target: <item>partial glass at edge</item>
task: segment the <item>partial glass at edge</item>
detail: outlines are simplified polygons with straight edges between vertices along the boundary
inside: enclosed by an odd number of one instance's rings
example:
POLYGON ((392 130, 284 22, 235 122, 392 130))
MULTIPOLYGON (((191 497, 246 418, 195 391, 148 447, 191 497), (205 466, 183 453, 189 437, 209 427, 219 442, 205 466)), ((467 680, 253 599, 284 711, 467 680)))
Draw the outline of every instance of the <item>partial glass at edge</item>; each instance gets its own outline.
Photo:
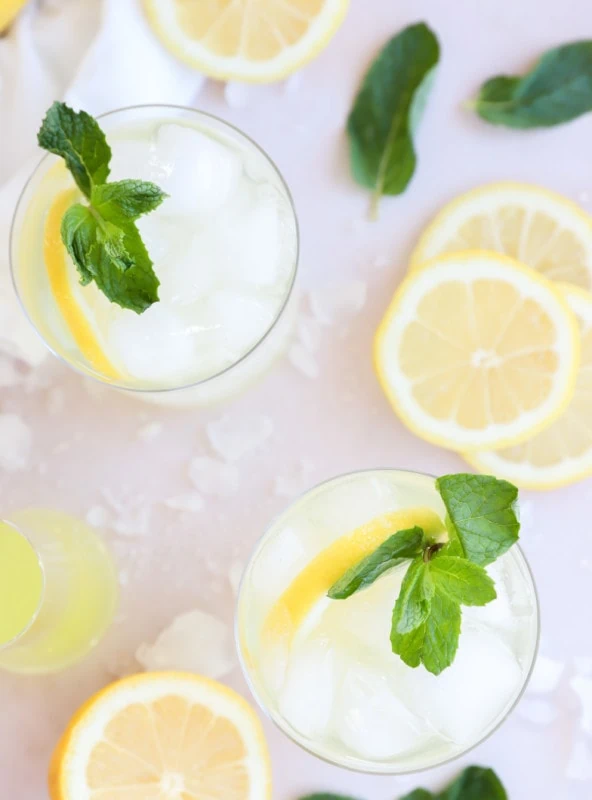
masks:
POLYGON ((23 674, 41 674, 59 671, 81 660, 99 641, 112 623, 118 600, 118 583, 113 560, 98 535, 83 522, 62 512, 45 509, 27 509, 10 513, 0 524, 0 554, 2 561, 3 586, 0 590, 3 600, 3 623, 0 638, 0 669, 23 674))
POLYGON ((290 649, 279 641, 263 642, 262 631, 267 615, 279 597, 312 559, 345 534, 383 513, 424 506, 444 517, 444 507, 431 476, 390 469, 354 473, 327 481, 302 496, 271 524, 258 543, 244 573, 237 608, 237 646, 244 674, 260 707, 289 738, 314 755, 339 766, 366 773, 402 774, 435 767, 461 756, 487 738, 503 723, 522 695, 534 665, 539 640, 539 612, 535 586, 524 555, 517 545, 488 568, 497 583, 498 599, 484 608, 463 608, 463 624, 457 656, 452 666, 436 678, 422 668, 411 669, 390 651, 390 614, 406 566, 381 577, 373 586, 344 601, 320 600, 305 620, 290 649), (332 695, 327 716, 327 693, 332 695))
MULTIPOLYGON (((160 125, 173 124, 195 129, 230 148, 243 160, 243 177, 245 165, 251 164, 251 172, 258 172, 252 181, 269 182, 281 200, 284 215, 280 225, 280 248, 286 247, 290 263, 283 264, 288 273, 284 287, 274 300, 274 314, 254 343, 223 366, 197 378, 161 384, 124 377, 114 378, 103 374, 88 362, 69 334, 50 290, 43 254, 44 226, 49 208, 59 192, 74 187, 73 181, 57 157, 50 155, 44 157, 24 188, 16 208, 11 231, 11 266, 15 289, 27 316, 49 349, 77 371, 119 389, 132 392, 147 400, 168 405, 205 405, 227 400, 263 375, 286 348, 296 318, 297 298, 294 289, 298 260, 299 240, 297 219, 291 194, 277 167, 262 149, 244 133, 220 119, 195 109, 163 105, 132 107, 113 111, 99 117, 115 156, 122 140, 129 150, 119 152, 117 174, 111 176, 113 180, 124 177, 145 177, 126 172, 127 155, 134 152, 126 138, 133 132, 144 135, 148 129, 154 136, 160 125)), ((158 256, 153 258, 158 273, 158 256)), ((199 223, 206 226, 208 221, 200 218, 199 223)), ((198 319, 193 325, 203 325, 198 319)))

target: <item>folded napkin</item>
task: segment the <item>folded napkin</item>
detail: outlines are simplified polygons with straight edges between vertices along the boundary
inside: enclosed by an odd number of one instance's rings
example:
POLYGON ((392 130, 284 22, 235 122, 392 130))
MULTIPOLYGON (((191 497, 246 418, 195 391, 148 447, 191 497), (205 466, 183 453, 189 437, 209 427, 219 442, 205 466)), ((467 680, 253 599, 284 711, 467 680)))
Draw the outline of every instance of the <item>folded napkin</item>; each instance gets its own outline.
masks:
POLYGON ((14 292, 9 270, 9 236, 11 220, 20 191, 41 155, 36 143, 36 134, 45 111, 55 99, 64 99, 75 108, 83 108, 94 115, 124 106, 147 103, 165 103, 192 105, 204 81, 204 77, 173 57, 159 42, 145 19, 139 0, 30 0, 6 36, 0 39, 0 352, 19 358, 35 367, 45 356, 47 350, 25 317, 14 292))

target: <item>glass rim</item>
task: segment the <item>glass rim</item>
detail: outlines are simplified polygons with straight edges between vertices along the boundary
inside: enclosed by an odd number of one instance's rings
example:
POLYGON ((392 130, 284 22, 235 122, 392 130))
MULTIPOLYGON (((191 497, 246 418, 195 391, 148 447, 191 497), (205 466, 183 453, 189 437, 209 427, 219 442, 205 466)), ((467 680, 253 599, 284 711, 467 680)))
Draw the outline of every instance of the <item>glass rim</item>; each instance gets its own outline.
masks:
POLYGON ((86 370, 75 364, 51 346, 33 320, 20 293, 16 276, 16 258, 14 254, 17 216, 25 199, 26 194, 42 166, 48 161, 58 157, 50 153, 45 154, 36 165, 21 189, 12 217, 9 233, 9 260, 11 281, 20 307, 29 323, 50 353, 77 373, 102 385, 137 394, 165 394, 171 392, 178 392, 204 386, 230 372, 250 357, 267 340, 279 323, 293 295, 299 266, 300 250, 300 231, 298 218, 292 193, 280 169, 268 153, 250 136, 235 125, 213 114, 193 107, 166 103, 149 103, 120 107, 97 115, 95 119, 102 119, 122 113, 154 109, 191 113, 208 119, 227 128, 254 147, 269 163, 277 176, 285 192, 294 221, 295 231, 295 254, 289 284, 284 297, 270 325, 261 336, 241 357, 218 372, 205 378, 176 386, 150 387, 127 386, 117 381, 107 380, 94 370, 86 370))
POLYGON ((308 742, 305 737, 293 729, 289 729, 283 716, 275 711, 263 701, 252 677, 252 672, 248 667, 243 652, 239 627, 240 621, 240 610, 245 588, 245 578, 262 547, 270 536, 273 528, 292 508, 310 494, 340 481, 360 475, 384 472, 415 475, 436 480, 436 476, 417 470, 388 467, 377 467, 350 471, 323 480, 298 494, 283 510, 274 516, 254 545, 242 574, 235 604, 234 639, 240 667, 248 688, 258 707, 283 735, 306 752, 326 763, 357 774, 361 774, 393 777, 423 773, 452 763, 465 756, 493 736, 504 724, 522 699, 529 683, 538 657, 541 636, 540 611, 540 603, 536 584, 532 570, 523 550, 517 542, 508 551, 515 550, 521 560, 531 584, 536 616, 536 634, 529 666, 523 677, 521 688, 512 702, 494 726, 469 746, 452 755, 424 766, 408 769, 390 769, 383 764, 377 764, 377 770, 344 762, 319 753, 308 742))
POLYGON ((0 517, 0 523, 8 526, 12 529, 23 539, 28 543, 34 553, 39 566, 42 580, 41 590, 38 604, 30 619, 25 626, 11 639, 5 642, 0 642, 0 654, 5 652, 20 642, 31 629, 39 617, 42 608, 45 600, 46 592, 46 575, 44 565, 38 550, 29 537, 20 527, 6 518, 0 517))

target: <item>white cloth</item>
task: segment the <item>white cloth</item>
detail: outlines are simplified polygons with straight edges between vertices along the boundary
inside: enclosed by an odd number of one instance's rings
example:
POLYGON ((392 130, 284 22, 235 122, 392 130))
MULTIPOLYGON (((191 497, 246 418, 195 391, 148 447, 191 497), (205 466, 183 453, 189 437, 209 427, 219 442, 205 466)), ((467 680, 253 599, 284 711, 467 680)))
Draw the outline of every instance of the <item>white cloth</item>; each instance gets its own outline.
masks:
POLYGON ((0 351, 20 358, 34 366, 45 357, 46 349, 21 310, 13 290, 9 266, 9 236, 11 220, 20 191, 41 155, 36 143, 36 134, 46 110, 57 99, 64 99, 75 108, 82 108, 94 115, 124 106, 147 103, 168 103, 191 106, 203 83, 204 77, 176 59, 162 46, 145 19, 140 0, 30 0, 7 35, 0 39, 0 351))

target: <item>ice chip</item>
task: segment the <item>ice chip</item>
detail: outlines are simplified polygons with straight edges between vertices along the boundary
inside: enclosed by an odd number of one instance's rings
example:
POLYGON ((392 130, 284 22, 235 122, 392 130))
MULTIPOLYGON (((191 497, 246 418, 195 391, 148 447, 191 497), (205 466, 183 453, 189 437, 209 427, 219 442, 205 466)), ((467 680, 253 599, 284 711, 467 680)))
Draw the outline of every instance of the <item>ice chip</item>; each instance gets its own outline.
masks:
POLYGON ((260 340, 270 327, 274 319, 274 305, 272 301, 266 300, 227 289, 216 292, 209 300, 214 317, 220 326, 223 337, 228 347, 238 355, 243 355, 260 340))
POLYGON ((110 182, 132 179, 151 181, 160 185, 166 174, 166 169, 157 159, 155 146, 151 140, 136 138, 132 139, 120 138, 113 136, 109 141, 112 153, 111 157, 109 178, 110 182))
POLYGON ((8 472, 17 472, 25 469, 29 462, 32 444, 32 431, 19 415, 11 413, 0 413, 0 468, 8 472))
POLYGON ((297 528, 285 527, 279 535, 270 539, 264 544, 253 565, 251 578, 254 590, 265 600, 271 601, 277 598, 289 585, 301 569, 305 567, 309 559, 304 540, 297 528))
POLYGON ((320 325, 315 319, 305 314, 300 314, 297 325, 297 333, 300 344, 309 352, 315 352, 320 348, 322 334, 320 325))
POLYGON ((588 743, 584 739, 579 739, 574 744, 566 769, 566 776, 568 780, 581 781, 592 781, 592 752, 588 743))
POLYGON ((341 283, 333 283, 314 289, 310 294, 310 301, 312 312, 319 323, 326 326, 330 326, 343 321, 359 312, 364 306, 366 299, 366 283, 358 279, 352 279, 341 283))
POLYGON ((182 306, 190 304, 205 297, 214 291, 220 280, 219 271, 216 267, 216 249, 218 245, 213 231, 203 230, 197 230, 183 242, 183 247, 177 250, 175 257, 167 262, 165 268, 158 273, 161 282, 160 293, 161 298, 164 302, 182 306))
POLYGON ((496 635, 485 630, 474 630, 468 629, 461 632, 459 646, 454 662, 438 676, 430 674, 422 667, 407 671, 405 681, 401 688, 401 695, 406 698, 409 709, 425 720, 443 735, 460 745, 467 745, 484 736, 501 717, 515 698, 521 686, 523 676, 517 660, 511 651, 496 635))
POLYGON ((156 157, 163 166, 167 174, 161 180, 160 185, 169 196, 162 205, 162 212, 171 215, 191 215, 215 211, 228 201, 235 189, 242 169, 240 157, 230 144, 225 144, 213 137, 187 126, 167 123, 160 126, 156 135, 156 157))
POLYGON ((362 758, 367 758, 373 761, 391 758, 411 749, 419 743, 425 726, 405 706, 395 693, 395 687, 384 672, 360 663, 355 663, 348 667, 336 701, 334 718, 335 729, 345 746, 362 758))
POLYGON ((204 494, 223 497, 235 494, 239 485, 239 470, 234 464, 228 464, 213 458, 204 456, 195 458, 190 462, 189 473, 190 479, 199 491, 204 494))
POLYGON ((112 514, 104 506, 98 505, 94 505, 86 513, 85 518, 89 525, 96 528, 109 528, 113 521, 112 514))
POLYGON ((163 428, 163 424, 157 421, 153 421, 144 425, 138 430, 137 435, 139 439, 146 442, 151 441, 161 434, 163 428))
POLYGON ((303 735, 312 739, 326 736, 330 725, 336 688, 339 678, 335 651, 327 640, 316 639, 305 643, 292 653, 285 681, 279 699, 279 708, 281 713, 290 724, 303 735))
POLYGON ((206 612, 196 609, 176 617, 167 628, 163 630, 152 645, 143 644, 137 649, 136 658, 146 671, 175 670, 193 672, 215 679, 219 679, 229 673, 235 665, 233 644, 230 627, 220 619, 206 612))
POLYGON ((517 710, 518 715, 527 721, 537 725, 547 725, 551 723, 556 719, 558 714, 557 710, 553 704, 547 701, 525 697, 521 702, 517 710))
POLYGON ((557 687, 560 681, 565 668, 564 663, 539 654, 534 667, 528 686, 528 691, 534 693, 549 693, 554 691, 557 687))
POLYGON ((582 710, 581 727, 583 731, 592 736, 592 678, 581 676, 576 676, 570 682, 570 686, 578 696, 581 704, 582 710))
POLYGON ((272 435, 274 427, 271 419, 263 415, 247 418, 234 418, 229 415, 226 415, 206 425, 206 432, 210 443, 214 451, 228 462, 236 462, 251 451, 259 449, 272 435))
POLYGON ((325 493, 315 498, 310 505, 309 516, 322 529, 326 529, 337 535, 343 535, 387 512, 399 510, 401 506, 400 495, 396 487, 377 477, 368 476, 364 481, 343 482, 328 488, 325 493))
POLYGON ((109 327, 109 342, 111 352, 120 359, 126 370, 137 379, 152 382, 157 386, 167 381, 178 381, 181 385, 193 371, 195 361, 193 336, 182 318, 161 303, 156 303, 140 315, 128 310, 117 314, 109 327))

